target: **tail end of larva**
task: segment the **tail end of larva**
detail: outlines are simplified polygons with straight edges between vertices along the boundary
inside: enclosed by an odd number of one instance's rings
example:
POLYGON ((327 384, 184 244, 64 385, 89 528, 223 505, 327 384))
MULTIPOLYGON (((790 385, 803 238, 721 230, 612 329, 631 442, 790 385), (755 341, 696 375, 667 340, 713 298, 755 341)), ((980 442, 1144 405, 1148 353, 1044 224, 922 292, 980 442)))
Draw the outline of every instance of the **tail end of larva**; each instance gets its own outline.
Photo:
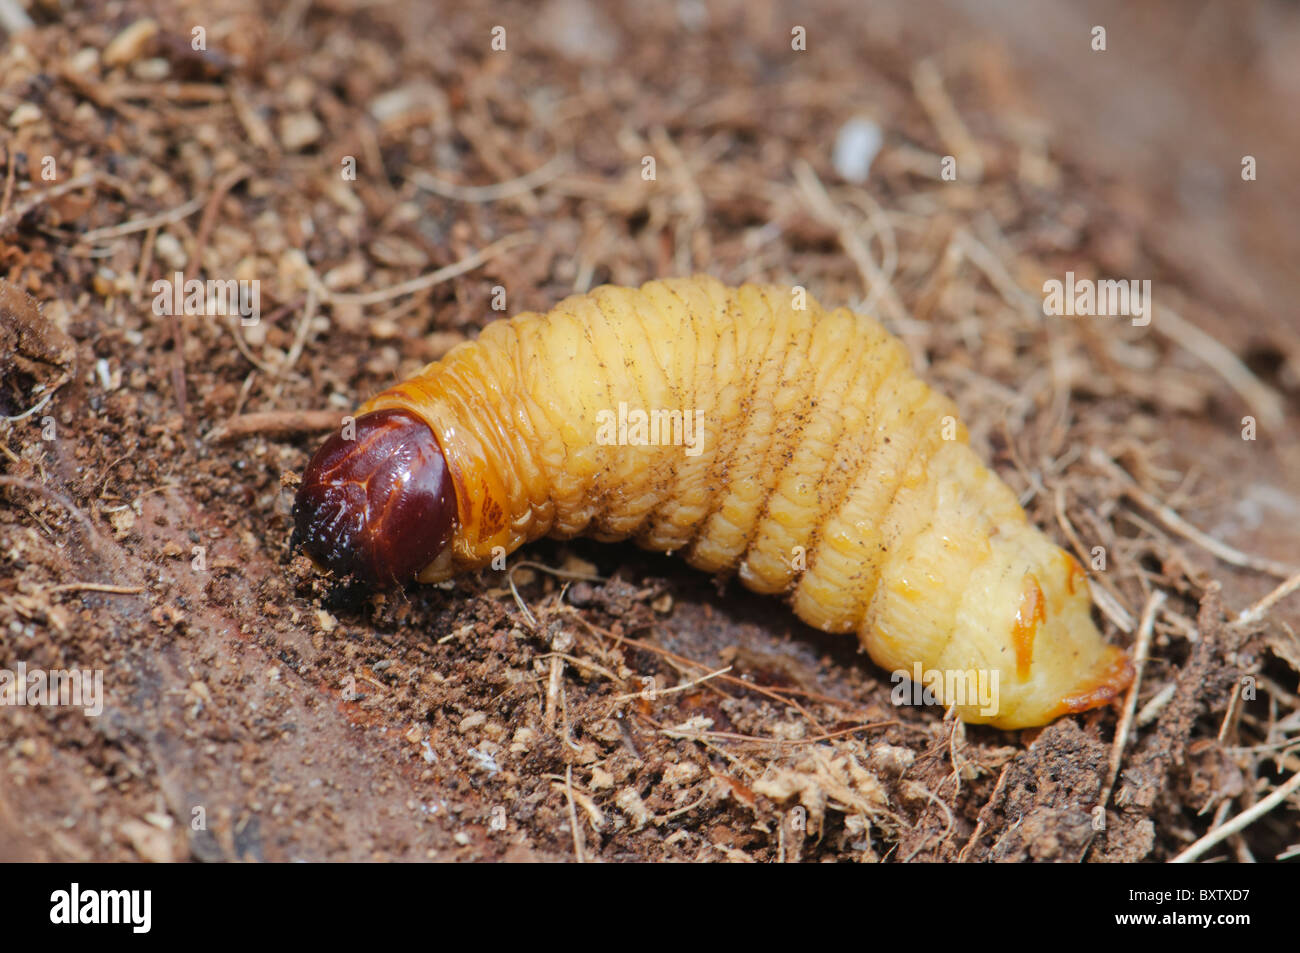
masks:
POLYGON ((1119 698, 1132 682, 1135 674, 1133 663, 1122 649, 1112 645, 1104 645, 1098 661, 1074 688, 1061 698, 1046 720, 1050 721, 1063 715, 1079 713, 1109 704, 1119 698))
MULTIPOLYGON (((1013 730, 1043 726, 1062 716, 1104 706, 1117 699, 1132 681, 1134 668, 1122 650, 1106 643, 1092 619, 1088 581, 1080 564, 1026 522, 1006 524, 971 555, 973 543, 953 531, 924 541, 883 585, 868 627, 860 633, 869 652, 881 665, 923 685, 922 701, 953 708, 964 721, 1013 730), (963 552, 975 568, 964 586, 955 593, 950 581, 956 575, 944 557, 963 552), (940 604, 950 613, 951 625, 934 626, 930 616, 940 604)), ((903 692, 904 701, 917 696, 903 692)))
POLYGON ((1106 642, 1092 620, 1089 585, 1083 570, 1071 556, 1053 546, 1055 558, 1024 573, 1010 632, 1010 651, 1015 661, 1005 670, 1001 704, 996 716, 985 720, 998 727, 1016 729, 1045 725, 1060 717, 1102 707, 1116 701, 1133 681, 1134 668, 1125 651, 1106 642))

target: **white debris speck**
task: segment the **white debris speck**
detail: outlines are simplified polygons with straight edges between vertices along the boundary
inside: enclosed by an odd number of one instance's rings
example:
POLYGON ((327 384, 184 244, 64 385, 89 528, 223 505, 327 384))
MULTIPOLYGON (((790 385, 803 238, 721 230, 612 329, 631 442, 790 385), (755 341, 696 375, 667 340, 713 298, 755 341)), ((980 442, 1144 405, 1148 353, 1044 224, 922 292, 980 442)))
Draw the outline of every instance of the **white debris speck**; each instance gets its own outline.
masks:
POLYGON ((711 729, 714 723, 712 719, 700 715, 696 715, 677 725, 672 727, 671 731, 689 734, 693 734, 711 729))
POLYGON ((13 129, 39 121, 43 115, 39 107, 29 102, 25 102, 18 105, 10 115, 9 124, 13 129))
POLYGON ((500 773, 500 768, 491 755, 475 748, 470 748, 467 752, 475 762, 480 769, 491 775, 495 775, 500 773))
POLYGON ((578 62, 612 62, 619 53, 618 40, 600 9, 584 0, 550 0, 542 10, 539 19, 542 40, 568 59, 578 62))
POLYGON ((303 110, 282 117, 279 124, 279 132, 281 143, 287 152, 299 152, 318 141, 324 133, 324 127, 311 111, 303 110))
POLYGON ((96 69, 100 61, 100 55, 98 50, 92 47, 84 47, 66 61, 66 68, 75 74, 86 74, 96 69))
POLYGON ((175 235, 169 232, 159 232, 155 242, 155 255, 170 267, 177 269, 183 268, 188 263, 188 255, 175 235))
POLYGON ((159 25, 155 20, 146 18, 136 21, 124 29, 113 38, 105 48, 102 55, 103 62, 107 67, 124 66, 142 57, 159 32, 159 25))
POLYGON ((707 8, 703 0, 677 0, 676 9, 678 20, 682 27, 689 32, 698 32, 707 26, 709 21, 709 16, 707 8))
POLYGON ((615 804, 634 824, 636 830, 641 830, 654 816, 645 804, 639 793, 633 787, 626 787, 615 796, 615 804))
POLYGON ((876 123, 866 118, 856 117, 847 121, 838 132, 833 151, 832 163, 837 173, 848 182, 861 183, 867 180, 870 168, 883 143, 883 132, 876 123))

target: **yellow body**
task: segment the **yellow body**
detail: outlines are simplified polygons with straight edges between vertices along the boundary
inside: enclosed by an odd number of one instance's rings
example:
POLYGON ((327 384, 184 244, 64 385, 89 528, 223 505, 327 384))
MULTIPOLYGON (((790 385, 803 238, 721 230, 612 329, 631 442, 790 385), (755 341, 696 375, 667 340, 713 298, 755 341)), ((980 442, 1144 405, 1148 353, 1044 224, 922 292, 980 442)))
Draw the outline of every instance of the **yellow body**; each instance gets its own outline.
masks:
POLYGON ((540 536, 633 539, 649 549, 682 553, 690 564, 711 572, 734 573, 752 591, 784 596, 802 620, 829 632, 853 632, 880 666, 934 684, 939 704, 956 705, 961 718, 1011 729, 1043 724, 1062 714, 1104 704, 1128 683, 1132 668, 1121 651, 1104 643, 1092 622, 1086 576, 1075 561, 1030 524, 1012 492, 972 452, 954 406, 911 373, 905 349, 878 322, 844 309, 825 311, 809 297, 802 309, 791 290, 748 285, 732 289, 706 277, 648 282, 640 290, 608 286, 566 299, 545 316, 531 313, 494 323, 416 376, 370 400, 362 409, 406 408, 430 423, 441 445, 456 488, 459 520, 452 547, 420 576, 430 582, 480 567, 540 536), (675 410, 703 423, 694 447, 682 429, 660 427, 657 445, 633 425, 638 410, 665 422, 675 410), (996 685, 996 700, 952 696, 960 672, 996 685), (629 424, 611 434, 611 418, 629 424))

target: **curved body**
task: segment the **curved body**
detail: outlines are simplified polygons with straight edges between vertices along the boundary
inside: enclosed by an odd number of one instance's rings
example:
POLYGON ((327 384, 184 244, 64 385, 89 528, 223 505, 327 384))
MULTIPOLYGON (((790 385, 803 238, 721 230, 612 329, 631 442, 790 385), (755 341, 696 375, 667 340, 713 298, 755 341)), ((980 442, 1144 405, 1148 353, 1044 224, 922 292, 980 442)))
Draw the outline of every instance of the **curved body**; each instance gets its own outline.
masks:
POLYGON ((878 322, 844 309, 825 311, 809 297, 801 310, 790 290, 746 285, 735 289, 701 277, 650 282, 638 290, 608 286, 564 300, 545 316, 531 313, 495 323, 407 381, 374 397, 359 411, 406 410, 428 424, 440 445, 455 493, 456 517, 451 543, 419 576, 428 582, 477 568, 542 536, 630 539, 649 549, 679 553, 692 565, 714 573, 735 573, 748 589, 785 598, 800 618, 826 632, 854 632, 876 663, 931 685, 940 704, 955 705, 962 719, 1010 728, 1036 725, 1110 701, 1131 679, 1132 669, 1122 651, 1104 643, 1091 620, 1088 582, 1079 564, 1031 524, 1011 491, 973 454, 954 406, 911 373, 905 349, 878 322), (994 703, 954 689, 954 673, 972 673, 994 687, 994 703))

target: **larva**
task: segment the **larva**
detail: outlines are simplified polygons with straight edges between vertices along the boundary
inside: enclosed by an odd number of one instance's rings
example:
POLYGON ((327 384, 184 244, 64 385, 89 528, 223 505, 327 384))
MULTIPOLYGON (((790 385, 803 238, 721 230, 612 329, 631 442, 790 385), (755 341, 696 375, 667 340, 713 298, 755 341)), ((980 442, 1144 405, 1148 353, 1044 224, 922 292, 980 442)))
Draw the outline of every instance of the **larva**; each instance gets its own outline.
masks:
POLYGON ((295 536, 317 563, 376 582, 437 581, 481 567, 543 535, 633 540, 651 550, 682 553, 691 565, 715 573, 734 573, 750 591, 784 596, 800 619, 828 632, 855 632, 871 657, 885 669, 913 675, 918 665, 939 699, 969 721, 1021 729, 1109 702, 1130 682, 1133 668, 1122 651, 1105 643, 1090 618, 1089 587, 1081 566, 1030 523, 1012 492, 974 455, 953 404, 912 374, 905 349, 878 322, 842 308, 826 312, 809 296, 800 308, 790 290, 750 285, 732 289, 706 277, 647 282, 640 290, 609 286, 566 299, 546 315, 527 313, 488 325, 479 336, 360 407, 351 439, 335 433, 311 460, 294 504, 295 536), (704 424, 696 454, 681 440, 610 439, 610 414, 632 415, 672 408, 704 424), (995 706, 959 696, 929 673, 991 674, 998 695, 995 706))

